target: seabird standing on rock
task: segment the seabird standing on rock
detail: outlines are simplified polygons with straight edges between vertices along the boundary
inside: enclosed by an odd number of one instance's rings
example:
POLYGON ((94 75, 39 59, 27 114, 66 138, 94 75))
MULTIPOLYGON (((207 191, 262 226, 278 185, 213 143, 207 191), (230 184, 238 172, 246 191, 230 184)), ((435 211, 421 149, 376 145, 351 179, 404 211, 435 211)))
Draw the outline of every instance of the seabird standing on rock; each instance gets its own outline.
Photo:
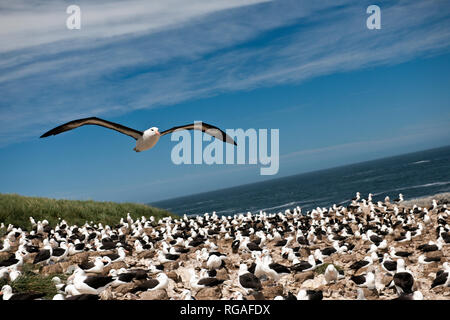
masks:
POLYGON ((441 257, 427 257, 423 254, 418 257, 418 262, 424 264, 430 264, 434 262, 439 262, 441 259, 441 257))
POLYGON ((412 275, 410 273, 406 272, 401 272, 395 274, 393 279, 395 288, 397 289, 398 294, 402 294, 405 293, 407 294, 412 293, 412 288, 414 283, 414 279, 412 275))
POLYGON ((350 279, 352 281, 358 286, 361 287, 366 287, 369 289, 374 289, 375 287, 375 275, 371 272, 370 272, 365 275, 357 275, 359 276, 352 275, 350 279))
POLYGON ((394 247, 391 247, 390 249, 390 253, 391 257, 396 258, 403 258, 408 257, 413 254, 411 253, 413 252, 400 251, 396 251, 394 247))
POLYGON ((127 272, 125 269, 124 272, 119 272, 115 269, 111 269, 108 274, 108 275, 113 277, 114 279, 113 283, 111 285, 112 287, 116 287, 120 285, 130 283, 135 278, 136 274, 135 273, 127 272))
POLYGON ((195 271, 192 269, 190 270, 191 276, 190 283, 192 288, 195 289, 199 289, 207 287, 213 287, 221 284, 225 281, 214 277, 209 277, 207 274, 206 270, 202 270, 202 271, 199 278, 195 275, 195 271))
POLYGON ((109 286, 111 285, 114 280, 112 276, 87 276, 83 269, 78 269, 74 271, 74 276, 73 283, 76 289, 82 294, 99 294, 109 286))
POLYGON ((9 251, 11 247, 10 241, 7 237, 3 242, 3 244, 0 244, 0 252, 7 252, 9 251))
POLYGON ((308 261, 300 261, 296 258, 295 260, 294 258, 293 265, 289 268, 293 271, 299 272, 303 272, 311 270, 314 270, 316 267, 316 263, 313 255, 311 255, 308 257, 308 261))
POLYGON ((368 267, 369 265, 373 264, 373 258, 370 256, 366 256, 363 260, 357 261, 350 265, 350 269, 354 270, 355 272, 362 268, 368 267))
POLYGON ((220 129, 212 125, 203 122, 174 127, 170 129, 163 131, 160 134, 158 127, 152 127, 144 131, 140 131, 112 122, 95 117, 90 117, 71 121, 55 128, 43 134, 40 138, 44 138, 52 135, 56 135, 85 125, 96 125, 108 128, 129 136, 136 140, 136 147, 133 149, 137 152, 145 151, 155 146, 161 136, 180 130, 199 130, 213 136, 221 141, 235 145, 237 145, 235 141, 228 135, 220 129))
POLYGON ((431 252, 435 251, 442 250, 442 245, 443 245, 442 241, 438 241, 435 243, 432 241, 431 240, 428 244, 424 244, 417 247, 417 248, 423 252, 431 252))
POLYGON ((94 262, 84 261, 82 263, 78 264, 78 267, 87 273, 102 273, 104 268, 104 263, 103 260, 105 259, 99 256, 95 258, 94 262))
POLYGON ((339 274, 337 270, 333 264, 329 264, 326 269, 324 275, 325 279, 327 283, 328 284, 332 282, 336 282, 338 278, 339 274))
POLYGON ((400 243, 410 241, 411 239, 411 231, 407 231, 405 235, 404 236, 400 236, 394 239, 396 241, 400 243))
POLYGON ((401 192, 399 195, 399 198, 395 199, 394 202, 399 203, 404 201, 403 195, 401 192))
POLYGON ((146 280, 141 283, 136 287, 129 291, 132 293, 135 293, 139 291, 148 291, 148 290, 152 291, 162 289, 167 289, 169 282, 167 275, 164 273, 159 273, 156 277, 156 279, 152 279, 146 280))
POLYGON ((228 258, 224 255, 220 255, 222 254, 217 255, 213 253, 211 253, 206 263, 208 268, 208 269, 213 270, 221 268, 224 264, 224 259, 228 258))
POLYGON ((23 257, 20 251, 16 251, 15 254, 11 254, 7 259, 0 261, 0 268, 4 267, 8 267, 12 268, 22 266, 23 264, 23 257))
POLYGON ((444 263, 444 268, 443 270, 439 270, 436 274, 436 276, 431 286, 431 289, 441 286, 448 287, 450 286, 450 278, 449 273, 450 275, 450 269, 447 262, 444 263))
POLYGON ((117 253, 113 253, 105 255, 105 257, 108 257, 111 261, 109 262, 117 262, 122 261, 124 260, 126 256, 125 249, 121 247, 120 246, 117 250, 117 253))
POLYGON ((383 260, 381 263, 382 268, 389 273, 395 272, 397 269, 397 261, 396 261, 389 259, 389 254, 385 253, 384 256, 383 260))

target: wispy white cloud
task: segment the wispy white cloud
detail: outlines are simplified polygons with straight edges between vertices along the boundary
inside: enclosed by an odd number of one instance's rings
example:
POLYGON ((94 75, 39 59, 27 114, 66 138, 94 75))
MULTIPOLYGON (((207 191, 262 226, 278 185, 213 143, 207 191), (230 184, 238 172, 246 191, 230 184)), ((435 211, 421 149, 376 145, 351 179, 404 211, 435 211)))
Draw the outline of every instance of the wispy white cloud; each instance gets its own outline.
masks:
POLYGON ((59 122, 82 116, 119 114, 133 110, 168 105, 189 99, 214 95, 221 92, 241 90, 284 83, 298 82, 321 75, 352 70, 374 65, 399 63, 416 57, 445 52, 450 48, 450 6, 441 1, 386 1, 382 9, 382 29, 374 31, 365 27, 367 1, 289 1, 227 0, 207 1, 195 0, 135 1, 100 2, 84 1, 80 3, 85 20, 79 33, 65 30, 65 7, 58 2, 47 3, 18 1, 14 7, 4 5, 0 11, 0 39, 5 45, 0 50, 0 146, 23 140, 36 134, 38 125, 59 122))
POLYGON ((271 0, 191 0, 187 1, 183 0, 148 1, 144 0, 103 0, 97 1, 81 0, 74 3, 81 8, 82 20, 82 28, 78 31, 68 31, 66 27, 66 20, 69 16, 65 10, 72 2, 50 1, 43 1, 17 0, 1 6, 0 15, 0 36, 4 41, 0 48, 0 52, 6 52, 64 41, 71 45, 78 40, 83 40, 76 43, 77 46, 93 46, 92 40, 113 40, 112 37, 138 33, 150 33, 180 25, 190 20, 218 11, 265 2, 271 0))

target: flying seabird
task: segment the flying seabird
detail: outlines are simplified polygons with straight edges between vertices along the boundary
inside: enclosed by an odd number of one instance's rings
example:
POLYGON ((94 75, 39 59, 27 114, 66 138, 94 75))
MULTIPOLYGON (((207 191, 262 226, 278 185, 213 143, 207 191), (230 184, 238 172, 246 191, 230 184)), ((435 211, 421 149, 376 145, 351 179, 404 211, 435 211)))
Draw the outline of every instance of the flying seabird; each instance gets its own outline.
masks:
POLYGON ((41 139, 52 135, 56 135, 66 131, 72 130, 81 126, 88 125, 96 125, 108 128, 129 136, 136 140, 136 146, 133 150, 139 152, 147 150, 153 147, 158 141, 160 137, 178 130, 200 130, 224 142, 237 145, 233 139, 222 130, 212 125, 202 122, 190 124, 174 127, 164 131, 160 132, 157 127, 152 127, 144 131, 140 131, 112 122, 95 117, 90 117, 71 121, 50 130, 42 135, 41 139))

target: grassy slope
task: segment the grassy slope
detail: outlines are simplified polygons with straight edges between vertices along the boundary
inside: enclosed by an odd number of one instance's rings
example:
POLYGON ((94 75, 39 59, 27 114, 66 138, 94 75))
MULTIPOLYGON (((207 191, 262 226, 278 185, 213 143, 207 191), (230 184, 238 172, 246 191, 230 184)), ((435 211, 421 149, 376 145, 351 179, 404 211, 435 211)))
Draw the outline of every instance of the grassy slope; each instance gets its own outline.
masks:
POLYGON ((165 210, 152 207, 143 204, 106 202, 67 200, 58 200, 46 198, 31 197, 27 197, 14 194, 0 194, 0 221, 6 224, 11 224, 29 229, 31 227, 29 217, 32 216, 36 221, 40 220, 47 219, 52 226, 58 222, 58 218, 64 219, 70 224, 74 224, 83 225, 86 221, 90 222, 114 225, 118 223, 122 217, 125 218, 128 211, 133 219, 143 216, 148 217, 153 216, 157 219, 166 216, 174 215, 165 210))

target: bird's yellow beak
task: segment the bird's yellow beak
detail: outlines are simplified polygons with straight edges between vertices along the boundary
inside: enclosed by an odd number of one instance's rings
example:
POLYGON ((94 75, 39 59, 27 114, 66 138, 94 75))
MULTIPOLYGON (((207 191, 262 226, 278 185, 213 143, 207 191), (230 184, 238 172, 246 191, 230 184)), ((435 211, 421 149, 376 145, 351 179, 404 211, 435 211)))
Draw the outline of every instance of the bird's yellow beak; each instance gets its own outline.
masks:
POLYGON ((160 132, 158 131, 156 131, 156 133, 159 137, 160 136, 160 132))

